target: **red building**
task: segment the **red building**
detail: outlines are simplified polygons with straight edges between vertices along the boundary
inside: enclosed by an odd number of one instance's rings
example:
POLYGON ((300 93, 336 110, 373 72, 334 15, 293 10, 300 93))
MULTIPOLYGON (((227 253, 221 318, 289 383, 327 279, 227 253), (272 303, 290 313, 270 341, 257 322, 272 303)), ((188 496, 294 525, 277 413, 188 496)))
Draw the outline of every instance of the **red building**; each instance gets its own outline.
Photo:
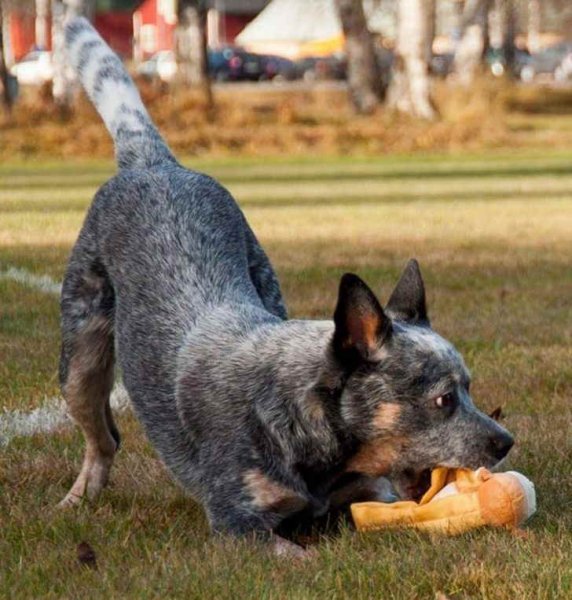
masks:
MULTIPOLYGON (((177 20, 178 4, 177 0, 144 0, 135 12, 133 17, 134 27, 134 54, 136 59, 140 60, 162 50, 172 50, 175 46, 175 31, 177 20)), ((207 22, 209 46, 214 47, 233 43, 239 32, 268 4, 269 0, 209 0, 208 4, 209 8, 207 22)))
POLYGON ((133 29, 134 41, 133 52, 135 60, 141 60, 159 51, 173 49, 175 41, 174 34, 177 22, 177 0, 144 0, 133 14, 133 29))
MULTIPOLYGON (((145 58, 158 51, 174 49, 178 7, 178 0, 97 0, 94 25, 102 36, 119 55, 126 57, 145 58)), ((269 0, 209 0, 208 27, 209 44, 213 47, 233 43, 239 32, 265 7, 269 0)), ((13 9, 8 16, 7 56, 10 62, 16 62, 33 49, 51 49, 51 25, 49 15, 44 19, 37 19, 33 10, 13 9)))
POLYGON ((133 48, 133 6, 139 2, 130 2, 131 7, 112 10, 98 10, 95 15, 94 22, 95 27, 101 35, 114 50, 122 57, 131 57, 133 48))
MULTIPOLYGON (((131 56, 132 52, 133 28, 133 11, 142 0, 98 0, 94 20, 94 25, 103 37, 117 53, 123 56, 131 56)), ((15 9, 8 14, 8 27, 7 54, 11 62, 16 62, 33 49, 51 50, 51 20, 48 14, 45 18, 37 18, 33 10, 15 9)))

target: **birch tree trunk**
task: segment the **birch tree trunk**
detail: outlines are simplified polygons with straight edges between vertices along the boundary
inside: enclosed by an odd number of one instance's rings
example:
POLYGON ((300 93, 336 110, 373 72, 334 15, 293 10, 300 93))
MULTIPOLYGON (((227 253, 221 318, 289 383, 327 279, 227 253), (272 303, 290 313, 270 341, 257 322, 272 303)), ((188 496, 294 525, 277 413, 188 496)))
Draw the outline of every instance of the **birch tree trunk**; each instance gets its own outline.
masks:
POLYGON ((204 0, 181 0, 179 4, 179 16, 178 57, 183 82, 201 88, 205 97, 207 112, 211 113, 214 108, 214 102, 208 65, 207 15, 208 9, 204 0))
POLYGON ((538 52, 540 45, 539 39, 540 37, 541 15, 541 5, 540 0, 528 0, 528 22, 527 45, 530 53, 534 53, 538 52))
POLYGON ((363 7, 362 0, 336 0, 336 4, 345 37, 345 46, 348 63, 348 87, 351 102, 356 112, 363 114, 371 113, 383 98, 385 92, 380 69, 377 60, 373 40, 368 27, 363 7))
POLYGON ((48 47, 48 40, 49 36, 48 23, 49 10, 50 0, 35 0, 35 37, 36 45, 39 49, 46 50, 48 47))
POLYGON ((488 42, 488 15, 490 8, 490 0, 466 0, 462 21, 462 35, 456 49, 454 60, 454 73, 460 83, 467 86, 471 84, 481 64, 488 42))
POLYGON ((434 0, 399 0, 398 9, 398 21, 397 44, 392 80, 388 92, 388 106, 409 114, 426 119, 434 119, 437 115, 430 96, 430 88, 428 50, 430 43, 429 39, 435 29, 432 20, 434 16, 434 0))
POLYGON ((66 6, 62 0, 52 0, 51 4, 52 26, 52 56, 53 70, 52 93, 55 103, 62 108, 69 108, 72 98, 72 83, 67 73, 64 49, 64 23, 66 12, 66 6))
POLYGON ((63 109, 69 109, 72 103, 75 86, 75 79, 67 63, 65 52, 64 23, 67 19, 82 15, 92 19, 95 8, 95 0, 51 0, 52 26, 52 59, 54 72, 52 86, 52 92, 55 103, 63 109))

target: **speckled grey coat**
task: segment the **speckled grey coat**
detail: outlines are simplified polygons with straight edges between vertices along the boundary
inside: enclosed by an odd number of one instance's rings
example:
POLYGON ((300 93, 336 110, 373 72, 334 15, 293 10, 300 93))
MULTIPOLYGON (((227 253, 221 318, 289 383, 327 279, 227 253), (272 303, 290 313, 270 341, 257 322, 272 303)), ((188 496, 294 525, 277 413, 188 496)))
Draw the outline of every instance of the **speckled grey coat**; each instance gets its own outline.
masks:
POLYGON ((77 18, 66 27, 68 53, 79 77, 115 140, 119 173, 98 191, 73 251, 63 287, 61 383, 71 412, 86 434, 87 450, 81 474, 63 503, 74 504, 86 494, 93 498, 105 484, 119 438, 108 404, 115 353, 136 412, 150 440, 173 475, 204 506, 213 529, 232 533, 269 532, 297 515, 322 515, 333 505, 380 494, 379 476, 393 477, 410 496, 421 472, 436 465, 493 466, 513 445, 509 433, 475 408, 468 393, 469 376, 460 356, 450 344, 431 330, 426 311, 423 284, 416 261, 410 261, 385 310, 371 291, 355 274, 342 277, 334 321, 288 321, 278 283, 270 263, 231 195, 213 179, 180 166, 154 128, 127 73, 87 21, 77 18))

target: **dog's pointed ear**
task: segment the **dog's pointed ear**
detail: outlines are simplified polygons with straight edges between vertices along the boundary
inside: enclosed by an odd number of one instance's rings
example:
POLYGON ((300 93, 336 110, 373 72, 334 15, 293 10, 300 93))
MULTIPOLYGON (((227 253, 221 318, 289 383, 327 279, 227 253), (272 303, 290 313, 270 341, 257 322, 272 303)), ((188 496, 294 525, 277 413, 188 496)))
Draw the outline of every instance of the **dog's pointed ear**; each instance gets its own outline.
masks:
POLYGON ((335 330, 333 342, 335 354, 344 362, 377 361, 378 357, 378 351, 389 336, 392 328, 391 321, 370 288, 356 275, 348 273, 341 278, 337 305, 334 315, 335 330))
POLYGON ((426 325, 430 324, 427 313, 425 287, 417 260, 411 259, 407 264, 387 304, 386 309, 391 316, 396 319, 415 324, 426 325))

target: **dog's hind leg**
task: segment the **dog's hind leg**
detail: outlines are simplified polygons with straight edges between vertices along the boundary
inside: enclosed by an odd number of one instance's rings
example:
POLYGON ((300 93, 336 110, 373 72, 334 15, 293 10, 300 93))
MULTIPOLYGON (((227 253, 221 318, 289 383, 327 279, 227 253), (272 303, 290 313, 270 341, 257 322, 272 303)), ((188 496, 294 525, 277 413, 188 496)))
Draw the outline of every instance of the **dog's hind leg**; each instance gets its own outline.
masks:
POLYGON ((90 499, 94 499, 106 484, 114 456, 119 444, 119 435, 113 420, 109 403, 109 397, 113 385, 114 371, 113 311, 114 299, 113 291, 103 269, 90 255, 76 248, 68 269, 62 293, 62 347, 60 367, 60 382, 69 413, 82 429, 86 443, 85 455, 80 473, 72 487, 59 506, 71 506, 77 504, 86 496, 90 499))

